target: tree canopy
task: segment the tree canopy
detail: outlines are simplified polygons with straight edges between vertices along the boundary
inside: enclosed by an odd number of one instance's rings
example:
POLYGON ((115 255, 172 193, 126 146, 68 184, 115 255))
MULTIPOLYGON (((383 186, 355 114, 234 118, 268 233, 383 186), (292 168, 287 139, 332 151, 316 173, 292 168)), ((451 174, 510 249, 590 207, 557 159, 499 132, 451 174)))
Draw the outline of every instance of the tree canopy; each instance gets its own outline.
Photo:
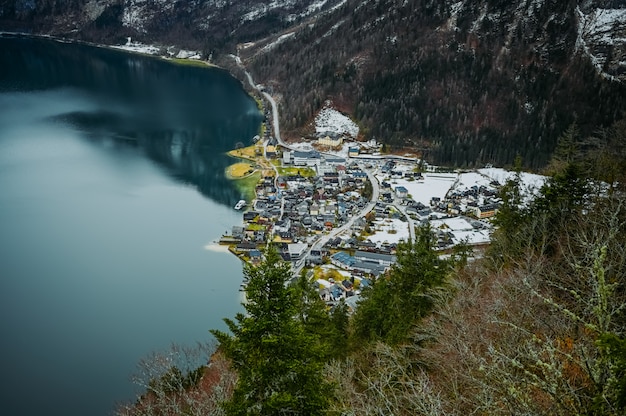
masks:
POLYGON ((329 385, 322 376, 324 352, 316 333, 306 330, 306 323, 302 318, 297 288, 286 285, 291 273, 290 265, 282 261, 275 249, 270 248, 265 253, 265 260, 257 267, 250 265, 244 266, 244 274, 247 279, 245 313, 236 314, 235 320, 225 319, 231 333, 215 330, 211 331, 220 343, 220 347, 238 374, 238 380, 232 397, 224 406, 227 414, 242 415, 319 414, 326 408, 331 390, 329 385))

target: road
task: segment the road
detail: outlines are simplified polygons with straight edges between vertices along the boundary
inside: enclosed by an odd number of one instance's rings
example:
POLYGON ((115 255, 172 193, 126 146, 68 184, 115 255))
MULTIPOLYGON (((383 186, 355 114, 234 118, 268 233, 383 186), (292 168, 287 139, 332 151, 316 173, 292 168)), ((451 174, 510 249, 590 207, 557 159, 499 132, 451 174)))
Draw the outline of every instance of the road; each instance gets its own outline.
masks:
POLYGON ((240 58, 237 56, 235 56, 235 60, 244 72, 247 78, 248 82, 251 87, 259 92, 270 104, 272 108, 272 112, 274 135, 278 143, 282 146, 291 150, 293 150, 292 147, 283 141, 280 135, 280 131, 278 110, 276 102, 270 94, 264 91, 255 83, 250 74, 243 65, 240 58))
MULTIPOLYGON (((357 214, 352 216, 346 223, 339 227, 335 228, 328 233, 323 235, 313 244, 309 248, 306 252, 304 258, 309 257, 311 250, 321 250, 324 245, 331 239, 344 232, 349 230, 353 223, 356 219, 365 215, 375 208, 376 203, 379 199, 380 193, 380 189, 379 184, 373 173, 369 170, 364 169, 372 185, 372 196, 370 202, 357 214)), ((298 276, 304 266, 305 261, 299 261, 294 268, 294 278, 298 276)))
MULTIPOLYGON (((350 229, 354 221, 374 209, 380 195, 380 189, 378 181, 371 170, 367 169, 363 169, 366 173, 372 185, 372 197, 370 201, 358 214, 351 217, 348 222, 326 234, 321 237, 308 248, 303 258, 294 264, 292 281, 297 278, 305 265, 305 260, 310 254, 311 250, 319 250, 332 238, 350 229)), ((291 146, 286 143, 281 139, 277 104, 271 95, 263 90, 256 84, 249 73, 243 65, 239 56, 234 56, 237 63, 244 72, 251 87, 259 92, 270 103, 272 110, 274 136, 279 144, 287 149, 294 150, 291 146)), ((395 205, 397 209, 405 215, 408 221, 410 239, 414 242, 415 232, 413 220, 406 213, 403 206, 395 205)), ((284 205, 281 205, 281 219, 283 214, 284 205)), ((402 157, 394 157, 398 159, 409 159, 402 157)))

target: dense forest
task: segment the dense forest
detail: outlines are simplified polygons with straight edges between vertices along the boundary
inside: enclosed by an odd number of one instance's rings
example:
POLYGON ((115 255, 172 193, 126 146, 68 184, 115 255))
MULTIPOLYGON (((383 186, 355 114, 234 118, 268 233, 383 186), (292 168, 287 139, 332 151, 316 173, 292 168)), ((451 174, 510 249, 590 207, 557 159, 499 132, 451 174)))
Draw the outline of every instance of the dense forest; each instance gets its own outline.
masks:
POLYGON ((450 3, 425 0, 396 1, 383 0, 369 2, 349 1, 336 11, 291 31, 292 37, 268 49, 262 44, 256 49, 240 51, 257 79, 270 86, 282 96, 281 117, 284 131, 296 138, 311 132, 307 126, 327 99, 358 122, 365 138, 374 138, 395 148, 414 148, 432 162, 461 166, 479 166, 485 163, 510 164, 520 154, 526 167, 545 167, 560 135, 575 119, 584 135, 624 117, 626 106, 626 89, 623 83, 602 78, 588 57, 577 50, 577 1, 515 2, 470 2, 455 11, 450 3))
POLYGON ((419 229, 415 240, 399 244, 396 264, 362 293, 362 299, 351 315, 343 302, 328 310, 304 275, 293 285, 285 285, 290 277, 289 268, 270 246, 261 265, 244 267, 248 282, 245 312, 227 321, 230 332, 212 331, 220 343, 208 366, 187 372, 171 366, 172 360, 151 360, 158 363, 168 363, 158 377, 151 380, 144 396, 118 413, 128 415, 185 414, 241 415, 312 414, 404 415, 527 414, 556 415, 622 415, 626 409, 626 254, 623 249, 626 244, 626 123, 619 123, 604 131, 605 146, 588 147, 593 138, 581 135, 577 125, 571 125, 558 141, 557 149, 549 164, 552 175, 532 202, 524 199, 518 175, 501 186, 502 208, 495 219, 497 227, 491 246, 478 257, 462 245, 445 258, 434 250, 432 230, 427 226, 419 229))

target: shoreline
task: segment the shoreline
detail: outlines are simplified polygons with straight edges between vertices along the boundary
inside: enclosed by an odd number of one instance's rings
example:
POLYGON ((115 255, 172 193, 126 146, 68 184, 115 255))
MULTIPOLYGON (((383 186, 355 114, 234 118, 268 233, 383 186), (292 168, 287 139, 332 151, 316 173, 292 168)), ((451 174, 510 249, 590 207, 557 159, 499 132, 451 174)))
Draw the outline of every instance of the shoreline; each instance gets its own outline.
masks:
MULTIPOLYGON (((43 39, 54 41, 61 43, 71 43, 100 48, 107 49, 140 55, 170 62, 174 64, 195 66, 218 69, 229 73, 233 78, 238 79, 227 69, 213 63, 201 59, 181 58, 167 56, 157 52, 163 49, 167 49, 167 46, 159 46, 137 43, 136 49, 129 45, 113 45, 96 43, 79 39, 66 38, 53 35, 39 34, 20 32, 0 31, 0 37, 30 38, 43 39), (153 48, 156 52, 147 52, 153 48), (140 48, 146 48, 143 50, 140 48)), ((186 49, 176 47, 180 52, 186 49)))

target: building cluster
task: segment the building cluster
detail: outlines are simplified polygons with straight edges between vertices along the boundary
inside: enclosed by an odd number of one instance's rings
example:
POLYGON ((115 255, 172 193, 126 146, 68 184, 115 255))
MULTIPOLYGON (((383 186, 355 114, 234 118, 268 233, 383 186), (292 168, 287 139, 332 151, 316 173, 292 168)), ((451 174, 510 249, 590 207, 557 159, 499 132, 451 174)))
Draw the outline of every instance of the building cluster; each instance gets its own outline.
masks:
MULTIPOLYGON (((488 185, 473 184, 469 186, 460 185, 457 180, 443 196, 432 196, 428 202, 415 201, 406 186, 393 184, 385 180, 381 180, 381 201, 376 204, 376 213, 388 208, 388 204, 395 202, 402 207, 403 213, 421 225, 429 224, 437 236, 437 248, 444 250, 461 243, 465 243, 471 246, 489 244, 492 225, 485 220, 495 216, 500 205, 499 190, 500 184, 496 181, 489 181, 488 185)), ((409 184, 410 182, 421 183, 424 179, 421 173, 398 166, 395 161, 387 161, 380 171, 392 182, 409 184)))
POLYGON ((349 304, 356 304, 360 289, 385 272, 395 263, 396 243, 384 241, 373 242, 368 239, 378 222, 400 221, 400 226, 407 231, 410 227, 430 223, 437 236, 439 248, 443 250, 462 242, 478 245, 489 242, 490 224, 482 220, 494 215, 498 208, 497 184, 453 188, 443 197, 432 197, 428 204, 413 200, 407 187, 409 182, 419 182, 425 180, 413 161, 411 166, 382 159, 363 161, 359 164, 352 159, 323 154, 315 150, 300 151, 284 150, 280 156, 276 154, 271 140, 265 146, 266 157, 279 159, 282 165, 277 176, 266 176, 257 184, 255 201, 243 214, 243 224, 232 228, 231 233, 223 236, 221 242, 228 244, 233 252, 253 265, 262 261, 262 248, 270 242, 277 247, 284 260, 292 263, 295 274, 306 265, 330 264, 342 271, 342 279, 317 279, 320 289, 320 296, 331 305, 343 299, 349 304), (372 186, 367 191, 368 174, 362 168, 369 169, 379 168, 380 175, 377 184, 381 195, 370 212, 365 212, 372 186), (341 233, 331 237, 326 235, 343 226, 341 233))
POLYGON ((303 152, 306 156, 292 155, 303 159, 291 158, 289 164, 289 174, 264 177, 256 187, 256 198, 250 209, 243 213, 243 225, 233 227, 230 235, 223 237, 223 242, 234 245, 234 251, 239 254, 254 252, 258 246, 271 242, 278 246, 284 259, 288 261, 297 261, 302 259, 310 243, 318 236, 344 224, 363 209, 369 201, 361 195, 368 177, 355 163, 347 164, 344 158, 322 158, 318 152, 303 152), (316 160, 308 163, 301 160, 316 160))

